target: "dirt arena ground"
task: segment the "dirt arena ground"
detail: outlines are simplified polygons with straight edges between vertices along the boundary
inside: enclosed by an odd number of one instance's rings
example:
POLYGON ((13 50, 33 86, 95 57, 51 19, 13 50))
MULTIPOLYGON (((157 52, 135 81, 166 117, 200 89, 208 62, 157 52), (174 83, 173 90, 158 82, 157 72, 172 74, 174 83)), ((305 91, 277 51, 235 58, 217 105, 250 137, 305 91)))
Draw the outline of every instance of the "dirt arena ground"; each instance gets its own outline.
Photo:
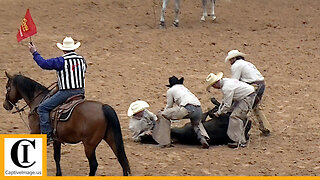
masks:
MULTIPOLYGON (((167 29, 158 29, 161 2, 157 0, 76 0, 0 0, 0 55, 0 85, 1 91, 0 102, 4 101, 6 80, 4 72, 7 71, 12 74, 19 72, 47 86, 56 80, 55 71, 44 71, 37 66, 27 48, 28 39, 17 44, 16 32, 28 7, 37 26, 38 32, 32 39, 38 50, 45 58, 60 56, 62 52, 55 46, 55 42, 60 42, 68 35, 83 43, 77 52, 86 58, 88 65, 86 77, 86 99, 97 100, 111 105, 117 112, 121 123, 126 152, 130 163, 133 176, 219 176, 223 175, 274 176, 320 175, 320 120, 319 116, 320 100, 320 52, 320 4, 318 0, 217 0, 216 9, 217 18, 215 22, 200 22, 202 9, 200 0, 182 0, 181 5, 180 28, 171 26, 174 17, 172 0, 167 11, 167 29), (151 106, 149 110, 156 112, 165 106, 166 100, 165 96, 168 77, 174 75, 185 78, 185 84, 200 100, 204 110, 213 107, 209 100, 212 95, 221 100, 221 91, 215 90, 210 94, 205 91, 205 78, 211 72, 223 71, 226 77, 230 77, 230 65, 223 62, 230 49, 237 49, 248 54, 247 60, 255 64, 265 77, 267 85, 263 103, 265 113, 273 128, 271 136, 261 137, 256 124, 253 124, 249 146, 238 150, 230 149, 226 146, 213 146, 206 150, 196 146, 175 145, 175 147, 163 149, 153 145, 142 145, 132 141, 126 113, 130 103, 138 99, 146 100, 151 106)), ((61 163, 63 175, 86 176, 90 170, 81 144, 63 146, 61 163)), ((119 164, 107 144, 103 142, 97 147, 97 157, 99 164, 97 176, 121 176, 122 172, 119 164)), ((0 107, 0 134, 16 134, 29 133, 17 114, 12 114, 0 107)), ((48 175, 55 175, 52 145, 48 149, 48 175)), ((174 125, 179 126, 188 121, 183 121, 174 125)), ((26 104, 21 101, 20 106, 26 104)))

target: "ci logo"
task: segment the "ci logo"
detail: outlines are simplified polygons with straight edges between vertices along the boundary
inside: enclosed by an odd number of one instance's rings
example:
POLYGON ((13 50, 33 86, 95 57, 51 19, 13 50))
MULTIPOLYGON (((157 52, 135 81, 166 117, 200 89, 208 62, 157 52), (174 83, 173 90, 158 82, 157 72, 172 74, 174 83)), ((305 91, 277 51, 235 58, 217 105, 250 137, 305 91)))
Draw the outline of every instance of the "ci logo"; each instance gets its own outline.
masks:
POLYGON ((33 141, 26 139, 22 139, 13 144, 11 151, 11 158, 14 164, 19 167, 22 168, 28 168, 32 166, 37 162, 35 161, 30 162, 29 158, 29 151, 36 148, 35 141, 34 139, 33 141), (20 156, 19 155, 18 151, 19 147, 22 147, 22 157, 20 156))
POLYGON ((45 144, 46 135, 40 135, 38 134, 28 135, 21 134, 17 135, 13 134, 9 134, 1 135, 0 133, 0 150, 3 143, 4 147, 4 171, 1 170, 1 157, 0 160, 0 177, 2 173, 5 176, 42 176, 46 175, 46 142, 45 144))

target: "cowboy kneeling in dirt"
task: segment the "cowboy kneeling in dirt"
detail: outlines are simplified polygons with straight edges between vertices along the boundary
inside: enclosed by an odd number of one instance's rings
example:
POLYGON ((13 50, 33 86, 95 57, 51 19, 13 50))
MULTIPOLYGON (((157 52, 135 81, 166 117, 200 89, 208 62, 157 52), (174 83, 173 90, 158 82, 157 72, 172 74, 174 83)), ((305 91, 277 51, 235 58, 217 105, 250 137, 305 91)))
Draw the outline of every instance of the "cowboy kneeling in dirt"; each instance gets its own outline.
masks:
POLYGON ((130 117, 129 128, 131 130, 132 134, 132 138, 135 142, 139 142, 152 141, 151 137, 153 128, 154 128, 157 119, 158 119, 156 115, 155 115, 147 109, 149 106, 148 102, 143 101, 139 100, 130 104, 128 111, 128 116, 130 117))
POLYGON ((146 101, 139 100, 130 104, 128 111, 128 116, 130 117, 129 128, 132 133, 132 139, 136 142, 156 144, 158 143, 160 147, 171 147, 171 139, 170 135, 171 131, 170 126, 170 122, 161 115, 161 110, 157 115, 155 115, 147 109, 149 105, 146 101))

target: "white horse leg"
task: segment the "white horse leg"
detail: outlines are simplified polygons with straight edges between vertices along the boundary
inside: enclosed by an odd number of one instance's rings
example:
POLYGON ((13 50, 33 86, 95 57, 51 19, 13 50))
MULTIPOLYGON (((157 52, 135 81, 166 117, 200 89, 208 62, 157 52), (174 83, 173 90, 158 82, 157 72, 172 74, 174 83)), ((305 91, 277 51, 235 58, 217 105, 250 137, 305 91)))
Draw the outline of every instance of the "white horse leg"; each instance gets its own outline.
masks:
POLYGON ((163 0, 162 8, 161 13, 160 22, 160 26, 165 26, 165 13, 167 5, 169 0, 163 0))
POLYGON ((174 26, 178 27, 179 25, 179 20, 180 6, 180 0, 175 0, 175 21, 173 23, 174 26))
POLYGON ((213 22, 216 18, 214 10, 215 8, 215 0, 211 0, 212 4, 212 13, 211 14, 213 22))
POLYGON ((207 16, 207 9, 206 11, 207 0, 202 0, 203 14, 202 18, 201 16, 201 21, 205 21, 205 20, 207 16))

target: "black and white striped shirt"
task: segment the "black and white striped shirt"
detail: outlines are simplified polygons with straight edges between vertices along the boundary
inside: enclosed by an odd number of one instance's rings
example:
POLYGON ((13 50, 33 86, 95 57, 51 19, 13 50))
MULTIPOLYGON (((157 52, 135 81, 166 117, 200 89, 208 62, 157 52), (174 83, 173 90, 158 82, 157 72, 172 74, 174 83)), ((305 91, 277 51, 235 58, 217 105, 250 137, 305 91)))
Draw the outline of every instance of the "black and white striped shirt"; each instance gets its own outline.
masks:
POLYGON ((80 89, 85 87, 85 74, 87 66, 85 60, 82 56, 78 55, 74 52, 70 52, 62 56, 64 59, 64 67, 61 71, 57 71, 58 81, 59 90, 80 89))

